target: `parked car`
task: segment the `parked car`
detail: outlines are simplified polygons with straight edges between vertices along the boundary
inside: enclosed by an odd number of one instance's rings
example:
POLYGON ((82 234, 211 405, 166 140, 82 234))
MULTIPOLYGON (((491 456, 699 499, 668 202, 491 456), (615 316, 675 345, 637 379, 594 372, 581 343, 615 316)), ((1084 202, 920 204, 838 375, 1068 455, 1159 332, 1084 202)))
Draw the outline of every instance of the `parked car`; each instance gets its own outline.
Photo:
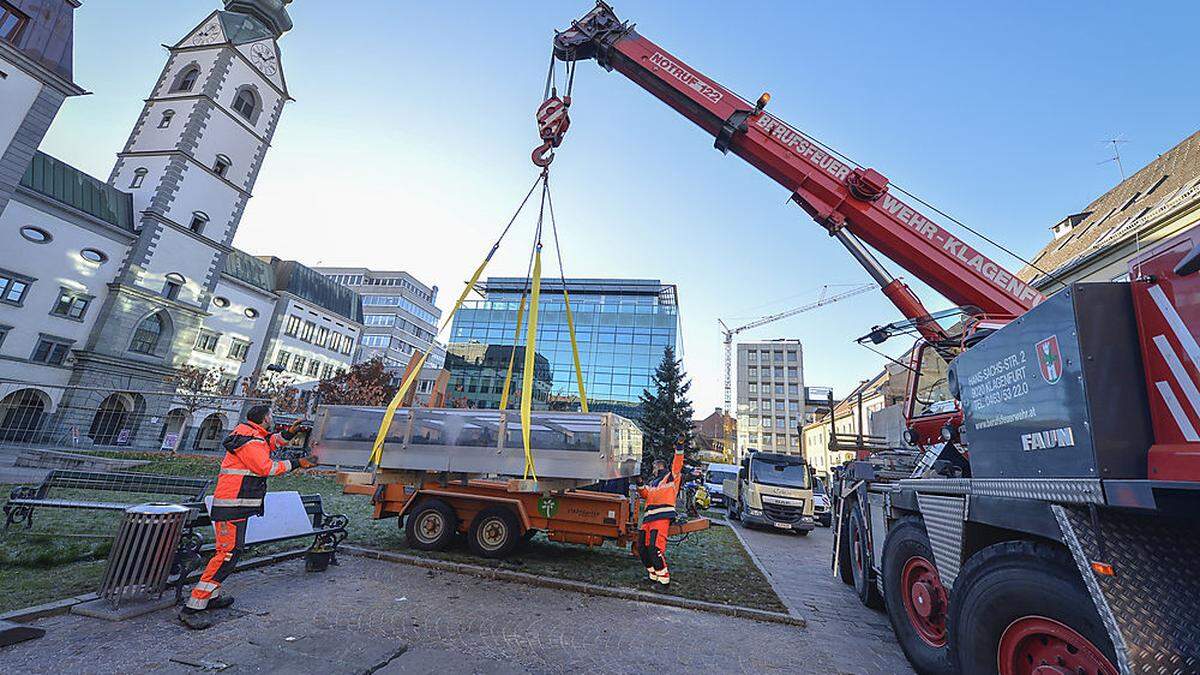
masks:
POLYGON ((831 502, 825 486, 822 480, 818 478, 813 478, 813 496, 814 518, 818 525, 825 527, 830 527, 832 518, 831 502))
POLYGON ((737 478, 738 465, 729 464, 709 463, 707 468, 704 480, 704 486, 709 495, 713 505, 719 505, 728 506, 728 501, 724 498, 723 487, 724 481, 737 478))

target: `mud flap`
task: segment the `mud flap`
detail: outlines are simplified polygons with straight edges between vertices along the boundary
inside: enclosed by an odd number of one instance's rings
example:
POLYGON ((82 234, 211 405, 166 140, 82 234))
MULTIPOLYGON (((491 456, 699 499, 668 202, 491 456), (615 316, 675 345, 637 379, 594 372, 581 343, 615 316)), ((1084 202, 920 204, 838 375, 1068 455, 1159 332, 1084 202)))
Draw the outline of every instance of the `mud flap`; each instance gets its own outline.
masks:
POLYGON ((1067 544, 1116 650, 1119 668, 1125 673, 1200 673, 1200 577, 1195 566, 1200 557, 1200 525, 1185 520, 1142 515, 1105 509, 1091 510, 1087 506, 1052 506, 1067 544), (1110 563, 1113 567, 1114 576, 1097 575, 1090 567, 1093 561, 1110 563))
POLYGON ((947 590, 951 589, 960 569, 964 526, 966 518, 966 497, 946 495, 934 495, 918 493, 917 499, 940 580, 947 590))

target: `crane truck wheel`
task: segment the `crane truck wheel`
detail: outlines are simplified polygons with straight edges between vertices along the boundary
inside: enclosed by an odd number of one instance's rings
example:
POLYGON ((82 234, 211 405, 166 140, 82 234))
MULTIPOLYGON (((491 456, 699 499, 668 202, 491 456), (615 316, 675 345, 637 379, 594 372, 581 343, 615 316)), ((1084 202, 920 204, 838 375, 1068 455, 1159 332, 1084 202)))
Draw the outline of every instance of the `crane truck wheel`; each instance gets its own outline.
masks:
POLYGON ((1039 542, 1017 541, 994 544, 971 556, 956 579, 949 620, 952 655, 961 672, 997 672, 1001 675, 1036 672, 1082 672, 1108 675, 1117 673, 1115 651, 1072 558, 1067 552, 1055 546, 1039 542))
POLYGON ((849 530, 849 517, 842 516, 838 520, 838 544, 836 555, 836 567, 838 575, 845 584, 850 585, 854 585, 854 578, 851 559, 851 552, 849 546, 850 539, 849 530))
POLYGON ((915 516, 906 516, 892 526, 886 538, 881 565, 887 613, 894 632, 905 654, 915 670, 925 675, 947 675, 955 672, 948 644, 947 620, 949 592, 942 584, 933 562, 934 557, 922 519, 915 516))
POLYGON ((475 517, 470 526, 467 539, 468 546, 473 553, 479 556, 489 558, 502 558, 508 556, 521 540, 521 526, 515 514, 506 506, 493 506, 483 510, 475 517))
POLYGON ((873 609, 880 609, 883 605, 883 601, 871 576, 871 555, 866 525, 858 504, 853 507, 849 525, 849 538, 851 565, 855 589, 863 605, 873 609))
POLYGON ((428 551, 439 551, 445 549, 454 539, 458 525, 458 519, 452 507, 441 499, 425 499, 414 507, 407 517, 405 531, 407 543, 412 548, 428 551))

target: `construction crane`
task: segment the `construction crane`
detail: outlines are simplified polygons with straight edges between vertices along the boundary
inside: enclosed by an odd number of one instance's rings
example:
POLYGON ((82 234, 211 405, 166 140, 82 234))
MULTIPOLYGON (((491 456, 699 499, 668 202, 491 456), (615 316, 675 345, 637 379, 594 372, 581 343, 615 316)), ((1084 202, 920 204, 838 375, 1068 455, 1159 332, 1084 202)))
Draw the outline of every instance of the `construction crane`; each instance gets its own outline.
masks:
MULTIPOLYGON (((1195 672, 1200 659, 1200 599, 1193 572, 1200 564, 1200 318, 1194 300, 1200 293, 1200 228, 1187 229, 1138 253, 1125 282, 1073 283, 1050 298, 899 198, 901 189, 873 168, 864 167, 768 113, 769 94, 750 102, 643 35, 602 1, 596 7, 554 37, 554 54, 573 76, 576 62, 593 58, 602 69, 618 72, 712 136, 715 149, 741 158, 786 189, 790 199, 845 248, 907 320, 897 326, 921 336, 910 353, 907 394, 903 409, 906 442, 922 449, 918 462, 900 463, 906 448, 856 461, 835 469, 833 568, 867 606, 885 606, 897 640, 916 671, 941 675, 960 672, 1039 673, 1195 672), (958 307, 959 321, 946 328, 928 310, 905 282, 893 276, 877 256, 888 258, 958 307)), ((803 506, 776 497, 746 504, 764 517, 794 519, 803 506)), ((826 48, 829 36, 811 30, 791 46, 797 63, 806 64, 806 50, 826 48)), ((885 73, 858 83, 863 91, 889 91, 904 84, 885 73)), ((813 87, 804 96, 832 109, 859 107, 813 87)), ((869 110, 872 121, 886 126, 892 109, 869 110)), ((620 127, 612 134, 612 149, 624 152, 620 127)), ((558 146, 565 123, 543 140, 558 146)), ((862 50, 840 45, 849 61, 862 50)), ((729 51, 761 60, 753 49, 729 51)), ((868 341, 893 331, 876 327, 868 341)), ((749 21, 761 20, 750 5, 749 21)), ((772 520, 787 528, 794 520, 772 520)))
MULTIPOLYGON (((875 288, 874 284, 860 284, 842 292, 827 296, 825 294, 831 285, 822 285, 819 300, 777 313, 761 317, 738 327, 730 328, 723 320, 718 319, 723 334, 724 352, 724 407, 726 418, 731 417, 732 395, 731 368, 731 353, 733 337, 740 333, 778 321, 864 293, 875 288)), ((727 422, 725 432, 727 444, 730 435, 727 422)))

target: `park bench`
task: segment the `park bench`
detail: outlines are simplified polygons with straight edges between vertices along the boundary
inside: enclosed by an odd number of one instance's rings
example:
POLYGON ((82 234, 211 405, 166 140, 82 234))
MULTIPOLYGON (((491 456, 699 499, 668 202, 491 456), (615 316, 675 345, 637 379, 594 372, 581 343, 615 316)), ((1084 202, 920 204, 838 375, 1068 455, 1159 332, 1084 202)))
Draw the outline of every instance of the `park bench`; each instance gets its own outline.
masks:
POLYGON ((180 501, 195 502, 201 499, 211 485, 211 479, 134 473, 116 473, 57 469, 51 471, 39 485, 18 486, 13 489, 3 509, 6 516, 5 529, 14 523, 24 522, 27 528, 31 527, 34 509, 45 508, 78 509, 108 511, 121 511, 148 500, 140 499, 128 503, 81 498, 63 498, 51 495, 52 490, 74 490, 182 497, 180 501))
MULTIPOLYGON (((336 549, 346 536, 347 516, 340 514, 329 514, 324 512, 321 494, 301 495, 297 492, 267 492, 263 515, 248 518, 245 547, 249 547, 312 537, 313 541, 306 554, 306 568, 315 570, 314 555, 328 556, 327 564, 336 564, 336 549)), ((216 546, 212 543, 204 544, 200 531, 213 525, 208 514, 212 497, 207 497, 203 502, 188 505, 197 510, 198 515, 189 522, 182 537, 173 567, 173 574, 178 575, 175 583, 176 599, 180 599, 188 576, 206 562, 216 546)))

